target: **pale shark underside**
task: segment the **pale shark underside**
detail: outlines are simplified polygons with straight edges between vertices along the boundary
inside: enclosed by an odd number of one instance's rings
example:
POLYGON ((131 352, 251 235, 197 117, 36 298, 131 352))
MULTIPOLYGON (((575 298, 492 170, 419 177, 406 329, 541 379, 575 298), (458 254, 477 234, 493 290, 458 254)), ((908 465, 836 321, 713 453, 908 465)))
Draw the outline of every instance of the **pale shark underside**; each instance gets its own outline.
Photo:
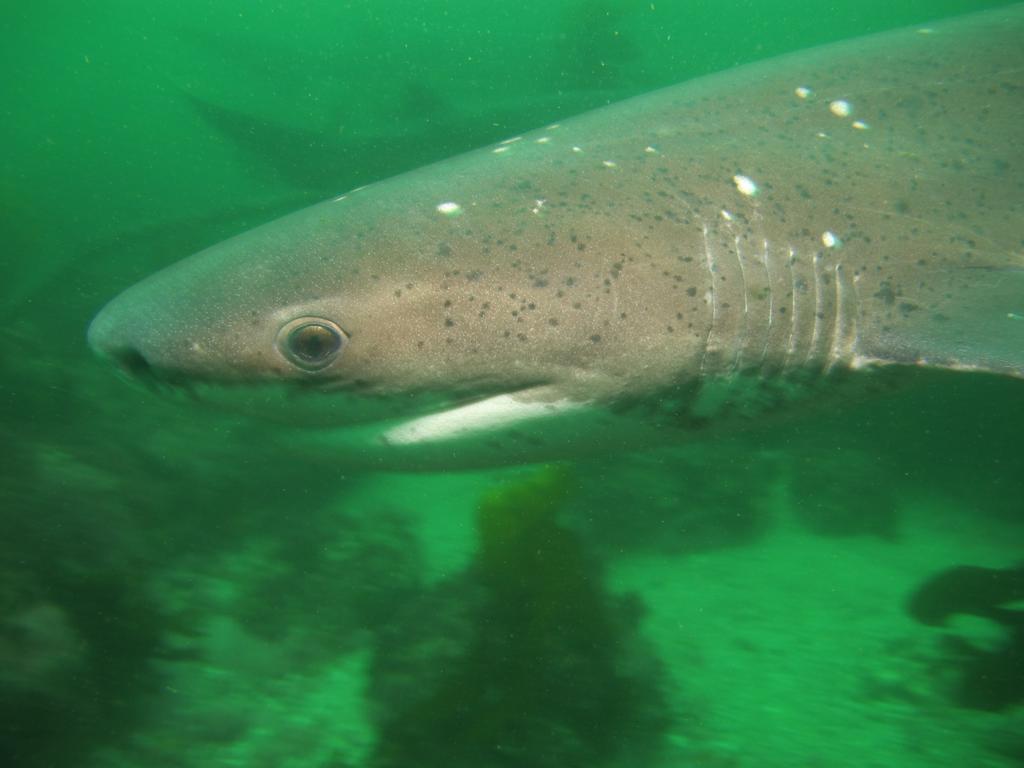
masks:
POLYGON ((262 404, 274 399, 236 385, 265 383, 295 395, 278 399, 296 421, 312 399, 317 424, 355 423, 342 432, 319 433, 331 445, 393 466, 454 466, 526 461, 649 444, 718 425, 744 424, 878 387, 885 371, 933 367, 1024 376, 1024 9, 1018 5, 961 19, 832 45, 736 69, 652 93, 340 196, 214 246, 130 288, 101 311, 89 330, 91 346, 138 377, 175 386, 221 388, 234 404, 262 404))

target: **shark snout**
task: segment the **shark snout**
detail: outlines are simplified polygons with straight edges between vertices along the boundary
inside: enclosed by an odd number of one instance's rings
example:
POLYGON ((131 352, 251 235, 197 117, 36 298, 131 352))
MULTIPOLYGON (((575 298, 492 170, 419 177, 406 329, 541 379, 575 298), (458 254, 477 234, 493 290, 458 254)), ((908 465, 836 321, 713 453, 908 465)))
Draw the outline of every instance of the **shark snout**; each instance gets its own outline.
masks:
POLYGON ((153 365, 142 347, 141 340, 133 338, 131 331, 133 324, 124 315, 119 298, 104 307, 91 322, 86 333, 88 346, 99 356, 112 362, 120 369, 134 378, 147 379, 153 376, 153 365))

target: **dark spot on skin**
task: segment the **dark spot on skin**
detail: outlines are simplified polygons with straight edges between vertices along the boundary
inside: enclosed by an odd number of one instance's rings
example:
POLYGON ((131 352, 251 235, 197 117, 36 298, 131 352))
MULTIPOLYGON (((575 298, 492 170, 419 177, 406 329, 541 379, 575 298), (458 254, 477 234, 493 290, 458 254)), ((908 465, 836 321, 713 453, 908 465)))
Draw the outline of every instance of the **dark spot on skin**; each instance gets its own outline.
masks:
POLYGON ((693 297, 696 295, 697 291, 696 287, 692 286, 686 290, 687 295, 691 297, 693 297))
POLYGON ((548 322, 550 326, 557 326, 559 321, 555 318, 549 318, 548 322))
POLYGON ((446 308, 450 308, 452 305, 452 301, 450 300, 445 300, 444 304, 442 305, 446 308))
POLYGON ((446 243, 443 242, 438 244, 437 251, 438 256, 443 257, 447 257, 451 256, 452 252, 451 247, 446 243))
POLYGON ((450 318, 446 318, 444 324, 447 327, 451 327, 455 325, 455 322, 450 318))
POLYGON ((911 302, 904 301, 900 303, 898 308, 901 313, 904 317, 909 316, 910 313, 919 309, 917 305, 911 302))
POLYGON ((597 334, 595 334, 590 337, 591 342, 594 343, 598 343, 600 342, 602 337, 597 334))
POLYGON ((872 295, 873 297, 882 300, 885 305, 892 306, 895 302, 896 294, 888 281, 883 281, 878 291, 872 295))

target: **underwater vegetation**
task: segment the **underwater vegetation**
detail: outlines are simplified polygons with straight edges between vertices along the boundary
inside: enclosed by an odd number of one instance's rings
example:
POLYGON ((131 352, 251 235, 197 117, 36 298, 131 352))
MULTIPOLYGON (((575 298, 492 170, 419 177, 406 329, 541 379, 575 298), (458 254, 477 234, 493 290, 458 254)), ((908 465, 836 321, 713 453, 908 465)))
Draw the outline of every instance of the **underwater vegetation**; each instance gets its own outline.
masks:
POLYGON ((557 467, 493 489, 478 504, 476 519, 479 549, 468 573, 441 585, 408 610, 383 639, 373 668, 373 692, 380 709, 378 745, 369 763, 374 768, 410 766, 569 768, 606 765, 625 755, 639 761, 654 751, 669 717, 657 686, 657 663, 637 640, 636 631, 639 608, 635 600, 614 598, 603 589, 601 569, 586 554, 578 537, 556 519, 571 493, 571 475, 557 467))
POLYGON ((334 514, 310 515, 308 520, 274 536, 271 542, 273 567, 255 571, 251 579, 240 585, 231 615, 245 631, 258 638, 277 643, 300 636, 306 658, 326 660, 365 641, 367 633, 377 632, 391 620, 395 607, 412 600, 420 589, 421 565, 417 544, 404 517, 382 508, 367 517, 336 510, 334 514))
POLYGON ((969 615, 989 620, 1004 629, 1005 637, 992 648, 980 648, 955 634, 946 638, 950 662, 957 669, 957 678, 952 685, 951 698, 957 705, 975 709, 995 711, 1005 710, 1024 701, 1024 611, 1010 605, 1024 600, 1024 565, 1012 568, 996 569, 973 566, 957 566, 938 573, 919 586, 907 602, 907 613, 923 624, 940 628, 957 615, 969 615))
POLYGON ((115 574, 21 572, 21 579, 8 567, 0 595, 0 758, 4 766, 37 766, 70 765, 99 742, 108 742, 144 721, 145 713, 140 702, 159 687, 150 662, 158 651, 163 618, 156 607, 115 574))
POLYGON ((152 403, 130 420, 122 415, 134 406, 135 393, 107 399, 94 397, 103 387, 86 370, 72 369, 33 353, 46 334, 25 322, 11 322, 0 336, 0 438, 6 449, 0 467, 0 508, 6 513, 0 543, 0 765, 22 768, 87 764, 97 750, 118 746, 151 723, 152 703, 165 693, 162 667, 182 657, 181 650, 167 646, 168 636, 195 631, 196 609, 178 614, 153 584, 163 572, 183 564, 183 552, 201 561, 242 542, 267 522, 282 518, 283 500, 299 498, 312 506, 339 490, 337 477, 325 478, 298 463, 278 466, 270 454, 251 449, 263 439, 243 428, 236 434, 230 420, 209 419, 205 425, 173 435, 161 429, 163 409, 152 403), (223 457, 236 454, 248 444, 245 458, 234 462, 223 457), (173 472, 167 471, 167 453, 177 456, 173 472))

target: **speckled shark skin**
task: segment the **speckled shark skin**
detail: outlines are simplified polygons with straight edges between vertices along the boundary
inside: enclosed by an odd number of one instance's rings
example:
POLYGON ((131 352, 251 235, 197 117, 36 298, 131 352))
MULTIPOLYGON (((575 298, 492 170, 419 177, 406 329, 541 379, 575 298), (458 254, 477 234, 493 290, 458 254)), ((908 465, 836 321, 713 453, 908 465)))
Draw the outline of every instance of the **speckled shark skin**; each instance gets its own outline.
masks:
POLYGON ((273 384, 315 395, 322 423, 359 422, 363 425, 331 439, 396 465, 486 464, 546 458, 677 437, 679 432, 797 407, 885 367, 934 366, 1024 376, 1024 5, 828 46, 723 72, 637 98, 343 195, 214 246, 131 287, 102 310, 88 331, 91 346, 139 376, 176 385, 273 384), (305 341, 289 334, 311 323, 322 340, 305 341))

